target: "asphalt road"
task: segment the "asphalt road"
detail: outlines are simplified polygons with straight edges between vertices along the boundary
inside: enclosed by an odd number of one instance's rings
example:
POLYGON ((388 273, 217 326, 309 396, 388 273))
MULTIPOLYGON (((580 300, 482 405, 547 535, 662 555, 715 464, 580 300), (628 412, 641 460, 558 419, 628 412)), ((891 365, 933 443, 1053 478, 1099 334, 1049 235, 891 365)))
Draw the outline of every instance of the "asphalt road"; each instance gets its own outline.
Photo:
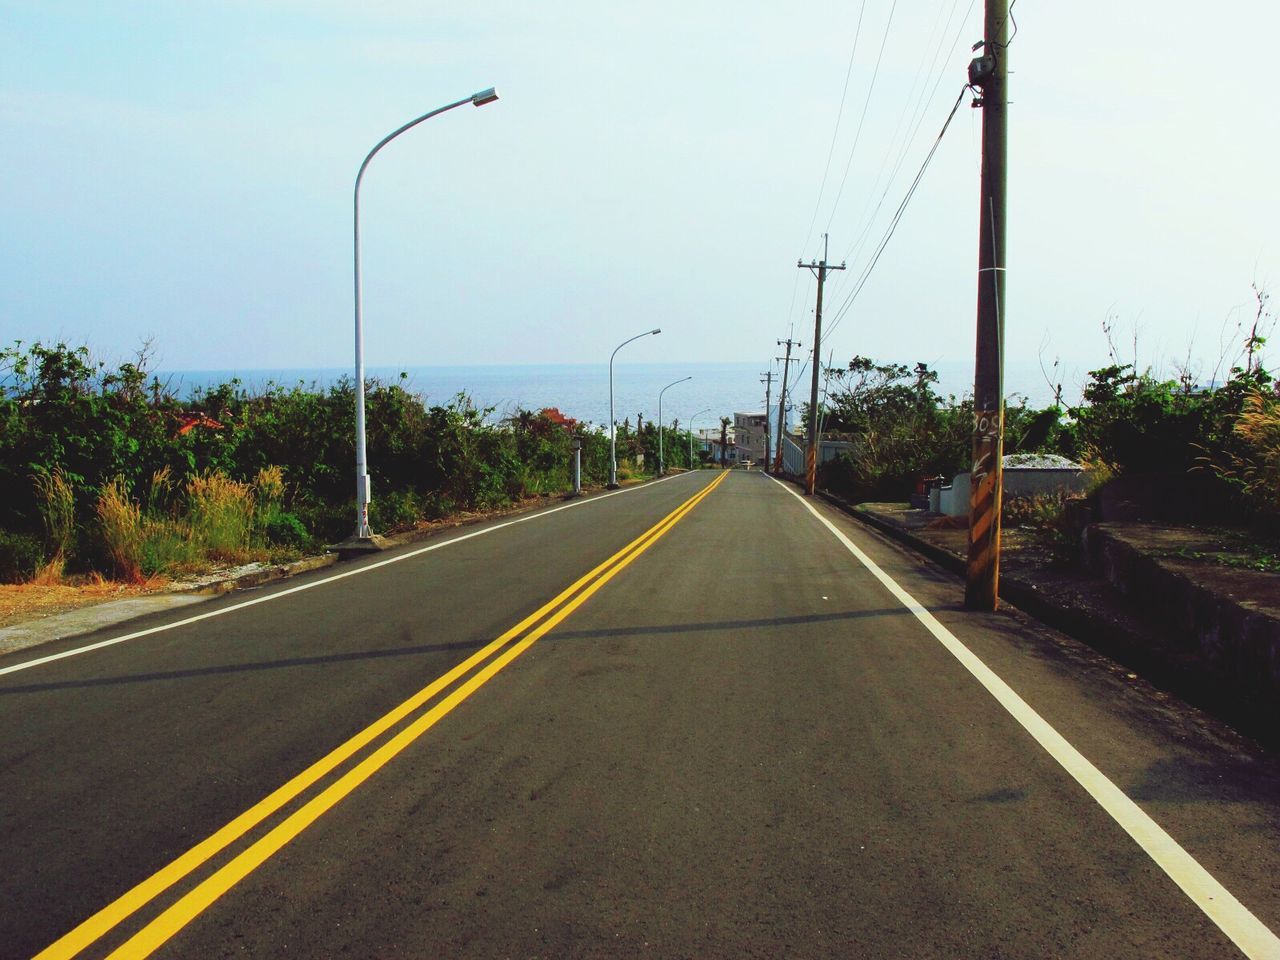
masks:
POLYGON ((1081 647, 1013 612, 982 616, 961 610, 962 584, 820 503, 812 508, 763 474, 703 472, 449 535, 426 544, 216 601, 188 610, 0 659, 0 955, 62 957, 1186 957, 1280 957, 1280 763, 1081 647), (11 669, 62 652, 66 658, 11 669))

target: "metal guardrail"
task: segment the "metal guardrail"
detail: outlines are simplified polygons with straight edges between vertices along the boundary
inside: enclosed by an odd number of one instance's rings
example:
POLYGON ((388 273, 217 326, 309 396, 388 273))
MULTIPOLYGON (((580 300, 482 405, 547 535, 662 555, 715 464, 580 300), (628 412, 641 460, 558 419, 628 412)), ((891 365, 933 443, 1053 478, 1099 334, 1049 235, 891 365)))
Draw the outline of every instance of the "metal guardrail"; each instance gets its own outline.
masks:
MULTIPOLYGON (((805 472, 805 449, 794 442, 790 436, 784 435, 782 448, 784 472, 794 476, 803 476, 805 472)), ((817 463, 821 464, 833 459, 841 453, 853 449, 854 444, 847 441, 837 441, 821 440, 818 445, 817 463)))

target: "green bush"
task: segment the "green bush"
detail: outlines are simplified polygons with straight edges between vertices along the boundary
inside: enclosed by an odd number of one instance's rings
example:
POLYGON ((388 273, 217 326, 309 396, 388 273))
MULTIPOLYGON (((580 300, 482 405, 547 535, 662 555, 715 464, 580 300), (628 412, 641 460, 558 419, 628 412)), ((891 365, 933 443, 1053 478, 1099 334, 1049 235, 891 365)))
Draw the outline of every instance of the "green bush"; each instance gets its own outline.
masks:
POLYGON ((275 513, 267 522, 265 526, 265 535, 268 542, 275 545, 301 549, 305 549, 311 545, 312 540, 301 520, 294 513, 275 513))
POLYGON ((143 521, 141 529, 142 533, 139 545, 138 562, 142 575, 146 577, 184 572, 198 567, 202 558, 200 547, 191 533, 189 526, 161 520, 148 519, 143 521))
MULTIPOLYGON (((112 368, 92 358, 85 347, 17 343, 0 351, 0 530, 47 540, 70 569, 113 569, 131 579, 187 561, 177 542, 185 535, 199 540, 200 552, 233 559, 271 543, 297 547, 306 537, 333 543, 352 532, 355 386, 347 379, 326 387, 272 384, 252 394, 237 379, 180 398, 146 372, 146 354, 112 368), (209 476, 219 480, 194 498, 176 495, 209 476), (188 522, 186 533, 162 525, 188 522), (102 495, 109 486, 112 492, 103 514, 102 495)), ((525 497, 567 490, 571 482, 572 436, 562 419, 520 409, 499 424, 462 394, 443 405, 429 406, 405 388, 402 382, 366 384, 367 437, 374 496, 371 520, 382 529, 460 511, 499 508, 525 497)), ((604 483, 608 470, 608 436, 588 426, 582 429, 584 484, 604 483)))
POLYGON ((1215 394, 1194 392, 1186 385, 1156 379, 1148 373, 1138 374, 1131 365, 1112 365, 1089 373, 1090 381, 1084 389, 1084 404, 1074 412, 1080 442, 1090 459, 1104 465, 1114 473, 1185 473, 1195 467, 1198 454, 1197 445, 1205 441, 1218 398, 1215 394))
POLYGON ((880 364, 866 357, 856 357, 843 369, 832 371, 823 436, 850 441, 854 449, 821 466, 820 485, 852 501, 907 499, 920 475, 952 475, 969 465, 973 409, 969 400, 944 399, 936 392, 937 374, 922 363, 910 368, 901 364, 880 364))
POLYGON ((391 491, 375 499, 370 505, 370 524, 375 529, 385 531, 414 525, 423 515, 420 499, 411 491, 391 491))
POLYGON ((0 529, 0 582, 21 582, 30 578, 42 564, 44 560, 43 546, 40 538, 28 534, 7 532, 0 529))

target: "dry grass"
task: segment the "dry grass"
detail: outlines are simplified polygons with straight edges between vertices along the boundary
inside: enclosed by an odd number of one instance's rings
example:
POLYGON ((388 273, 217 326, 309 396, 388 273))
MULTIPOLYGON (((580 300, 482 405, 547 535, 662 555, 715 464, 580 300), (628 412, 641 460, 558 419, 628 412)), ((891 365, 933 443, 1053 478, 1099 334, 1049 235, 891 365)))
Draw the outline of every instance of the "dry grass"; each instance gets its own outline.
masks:
POLYGON ((111 600, 153 593, 163 588, 167 581, 154 579, 135 584, 105 580, 98 575, 76 581, 58 584, 0 584, 0 627, 5 627, 111 600))
POLYGON ((190 539, 197 544, 204 555, 216 561, 237 562, 246 559, 249 552, 256 514, 254 488, 249 484, 233 480, 222 473, 212 471, 190 477, 187 484, 187 519, 190 531, 190 539))
MULTIPOLYGON (((210 471, 191 477, 179 488, 168 466, 156 471, 142 490, 140 503, 123 476, 102 485, 94 506, 95 534, 100 537, 110 563, 110 573, 122 583, 142 584, 148 577, 196 572, 218 563, 238 563, 267 556, 266 535, 270 523, 280 516, 286 489, 282 468, 273 465, 259 470, 251 484, 234 480, 222 472, 210 471)), ((72 556, 76 531, 73 487, 60 469, 32 477, 45 522, 50 558, 33 578, 33 585, 51 587, 63 582, 68 555, 72 556)))
POLYGON ((1247 457, 1236 459, 1236 474, 1247 497, 1260 509, 1269 513, 1280 513, 1280 398, 1255 392, 1247 397, 1233 431, 1246 443, 1249 451, 1247 457))
POLYGON ((260 468, 253 482, 253 488, 259 509, 264 511, 279 509, 284 497, 285 487, 283 469, 276 465, 260 468))
MULTIPOLYGON (((208 562, 240 562, 250 558, 256 513, 254 487, 212 470, 188 479, 181 502, 173 503, 173 484, 168 468, 157 471, 148 485, 145 508, 132 499, 123 477, 103 486, 96 507, 100 530, 117 578, 129 583, 141 583, 145 576, 195 571, 208 562)), ((259 476, 269 493, 283 492, 283 484, 278 475, 265 471, 259 476)))
POLYGON ((61 583, 65 568, 66 560, 72 549, 75 533, 75 500, 73 486, 60 466, 56 466, 51 472, 38 472, 32 477, 50 551, 49 559, 36 572, 32 582, 45 585, 61 583))
POLYGON ((141 508, 131 499, 124 477, 118 477, 102 487, 96 506, 96 512, 104 542, 116 572, 120 579, 128 583, 139 583, 143 580, 141 567, 143 536, 141 508))

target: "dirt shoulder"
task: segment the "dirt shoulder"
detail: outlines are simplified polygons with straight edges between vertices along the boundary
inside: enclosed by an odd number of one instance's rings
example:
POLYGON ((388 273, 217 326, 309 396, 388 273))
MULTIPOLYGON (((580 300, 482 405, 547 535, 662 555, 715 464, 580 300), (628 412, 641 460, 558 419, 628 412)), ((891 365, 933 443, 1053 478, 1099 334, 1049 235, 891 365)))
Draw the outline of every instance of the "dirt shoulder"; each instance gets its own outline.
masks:
POLYGON ((0 628, 24 623, 102 603, 164 592, 171 588, 168 580, 157 579, 138 585, 100 579, 93 579, 82 583, 49 585, 41 584, 0 584, 0 628))

